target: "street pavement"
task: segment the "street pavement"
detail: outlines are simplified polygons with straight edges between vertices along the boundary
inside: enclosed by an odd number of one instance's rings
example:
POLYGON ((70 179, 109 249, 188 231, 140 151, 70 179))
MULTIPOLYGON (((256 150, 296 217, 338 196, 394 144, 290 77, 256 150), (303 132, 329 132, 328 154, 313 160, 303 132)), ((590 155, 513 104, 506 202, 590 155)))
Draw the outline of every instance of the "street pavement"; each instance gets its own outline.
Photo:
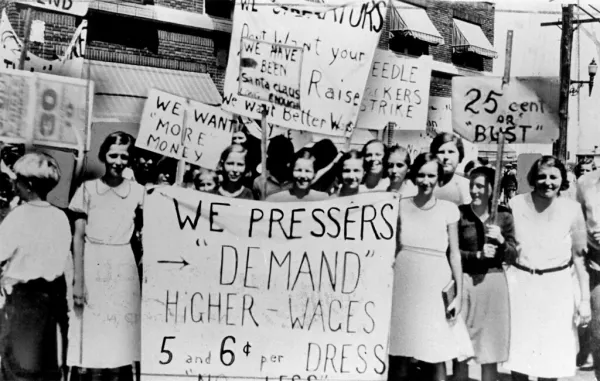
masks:
MULTIPOLYGON (((596 381, 592 367, 586 368, 578 369, 577 376, 569 378, 561 379, 561 381, 596 381)), ((469 375, 470 380, 475 381, 481 381, 480 367, 476 366, 470 366, 469 369, 469 375)), ((500 374, 499 381, 511 381, 510 372, 504 369, 500 368, 500 374)), ((451 365, 447 368, 451 370, 451 365)))

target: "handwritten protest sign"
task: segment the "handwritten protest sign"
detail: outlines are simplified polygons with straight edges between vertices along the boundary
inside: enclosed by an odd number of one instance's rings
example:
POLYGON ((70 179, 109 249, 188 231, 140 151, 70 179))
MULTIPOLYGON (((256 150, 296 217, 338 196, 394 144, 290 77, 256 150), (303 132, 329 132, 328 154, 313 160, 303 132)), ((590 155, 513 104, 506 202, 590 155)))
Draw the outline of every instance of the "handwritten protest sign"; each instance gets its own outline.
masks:
POLYGON ((300 79, 303 50, 296 46, 276 44, 249 38, 242 38, 239 89, 238 95, 268 102, 286 107, 300 109, 300 79))
MULTIPOLYGON (((87 20, 83 20, 76 30, 74 35, 63 56, 54 60, 46 60, 27 51, 24 66, 24 70, 32 72, 41 72, 69 77, 78 78, 82 77, 82 72, 87 36, 87 20)), ((0 25, 0 61, 2 68, 11 69, 17 69, 23 44, 14 30, 11 25, 5 10, 3 10, 0 25)))
POLYGON ((29 142, 54 147, 81 149, 89 146, 91 117, 94 89, 93 82, 84 80, 53 75, 12 70, 0 69, 0 141, 11 143, 22 143, 29 142))
POLYGON ((531 143, 548 144, 553 142, 558 136, 558 110, 559 82, 558 78, 534 77, 525 77, 511 78, 509 84, 502 87, 502 77, 453 77, 452 82, 452 119, 455 132, 471 142, 488 144, 498 142, 498 132, 504 130, 506 142, 518 144, 531 143))
POLYGON ((77 16, 84 16, 88 11, 90 0, 18 0, 14 2, 21 4, 30 6, 50 11, 69 14, 77 16))
POLYGON ((217 107, 210 106, 196 101, 187 102, 186 98, 177 96, 155 89, 151 89, 145 104, 136 141, 136 146, 166 156, 182 160, 192 164, 212 169, 216 168, 222 151, 230 144, 234 127, 233 116, 217 107), (187 113, 187 117, 184 124, 184 113, 187 113))
POLYGON ((168 186, 147 196, 144 209, 144 289, 142 305, 142 380, 181 380, 183 376, 199 379, 321 380, 325 378, 340 380, 386 380, 388 336, 391 313, 391 300, 398 200, 389 193, 362 195, 320 202, 272 203, 233 199, 168 186))
POLYGON ((427 121, 429 92, 430 85, 432 60, 431 56, 423 56, 418 59, 399 56, 388 50, 377 49, 372 65, 364 96, 361 103, 357 126, 366 129, 383 130, 391 121, 396 124, 395 128, 402 130, 425 130, 427 121))
POLYGON ((347 136, 355 128, 359 110, 377 43, 386 20, 387 0, 360 0, 334 6, 299 0, 291 4, 278 3, 259 4, 254 0, 236 0, 231 44, 225 81, 223 109, 241 115, 260 120, 264 104, 268 110, 268 121, 279 126, 330 135, 347 136), (269 74, 270 80, 279 79, 271 88, 283 98, 288 96, 289 106, 296 106, 296 94, 288 92, 291 85, 295 84, 295 78, 289 77, 296 65, 291 61, 297 51, 278 49, 279 44, 297 46, 302 52, 300 82, 300 109, 279 104, 284 102, 268 102, 252 97, 239 95, 240 83, 244 81, 239 67, 246 64, 242 40, 252 39, 272 44, 272 49, 255 70, 259 68, 262 75, 269 74), (277 76, 277 62, 287 62, 288 76, 277 76))
POLYGON ((439 134, 446 132, 453 132, 452 125, 452 99, 449 97, 431 96, 429 98, 429 102, 427 122, 427 134, 433 137, 439 134))

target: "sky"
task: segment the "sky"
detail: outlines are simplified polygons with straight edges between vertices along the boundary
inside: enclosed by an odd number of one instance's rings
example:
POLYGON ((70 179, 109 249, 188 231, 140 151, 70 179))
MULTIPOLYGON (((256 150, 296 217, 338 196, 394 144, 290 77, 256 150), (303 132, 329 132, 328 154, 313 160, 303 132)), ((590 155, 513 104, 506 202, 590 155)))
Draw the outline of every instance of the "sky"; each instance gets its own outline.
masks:
MULTIPOLYGON (((513 42, 511 76, 559 76, 561 29, 557 26, 540 26, 542 22, 561 21, 561 3, 556 1, 528 0, 519 1, 507 0, 496 1, 495 36, 494 45, 499 55, 494 64, 494 74, 502 77, 504 69, 506 36, 507 30, 513 30, 513 42)), ((579 96, 571 96, 569 106, 569 150, 571 154, 570 161, 574 161, 574 154, 589 152, 597 146, 600 154, 600 129, 598 125, 600 117, 600 78, 590 98, 587 86, 582 88, 579 96)), ((588 65, 594 57, 598 63, 600 57, 600 22, 583 24, 574 32, 571 79, 588 80, 588 65)), ((594 15, 600 15, 589 6, 591 4, 600 10, 600 1, 590 2, 581 1, 580 5, 594 15)), ((541 148, 547 152, 547 147, 532 146, 530 147, 517 147, 518 152, 536 151, 541 148)), ((587 19, 591 17, 581 12, 576 12, 576 18, 587 19)))

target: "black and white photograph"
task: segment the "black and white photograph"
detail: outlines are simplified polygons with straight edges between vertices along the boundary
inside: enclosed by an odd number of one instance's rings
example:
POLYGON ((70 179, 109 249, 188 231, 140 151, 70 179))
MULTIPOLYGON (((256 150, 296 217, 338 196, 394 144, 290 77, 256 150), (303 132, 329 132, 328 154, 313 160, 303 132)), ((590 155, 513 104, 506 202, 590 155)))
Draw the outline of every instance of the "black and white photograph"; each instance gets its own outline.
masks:
POLYGON ((450 0, 1 0, 0 9, 0 381, 600 381, 600 93, 595 81, 600 59, 600 1, 516 0, 474 1, 450 0))

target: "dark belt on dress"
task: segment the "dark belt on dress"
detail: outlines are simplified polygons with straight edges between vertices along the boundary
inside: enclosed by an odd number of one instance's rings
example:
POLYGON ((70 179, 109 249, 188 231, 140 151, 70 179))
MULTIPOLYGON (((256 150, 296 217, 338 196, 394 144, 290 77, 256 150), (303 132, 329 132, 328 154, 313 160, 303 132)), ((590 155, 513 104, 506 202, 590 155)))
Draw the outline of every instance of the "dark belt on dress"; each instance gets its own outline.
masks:
POLYGON ((548 273, 556 272, 564 270, 572 266, 574 264, 572 257, 567 264, 561 266, 545 269, 532 269, 528 267, 521 265, 517 263, 514 263, 511 265, 520 270, 530 273, 530 274, 541 275, 548 273))

